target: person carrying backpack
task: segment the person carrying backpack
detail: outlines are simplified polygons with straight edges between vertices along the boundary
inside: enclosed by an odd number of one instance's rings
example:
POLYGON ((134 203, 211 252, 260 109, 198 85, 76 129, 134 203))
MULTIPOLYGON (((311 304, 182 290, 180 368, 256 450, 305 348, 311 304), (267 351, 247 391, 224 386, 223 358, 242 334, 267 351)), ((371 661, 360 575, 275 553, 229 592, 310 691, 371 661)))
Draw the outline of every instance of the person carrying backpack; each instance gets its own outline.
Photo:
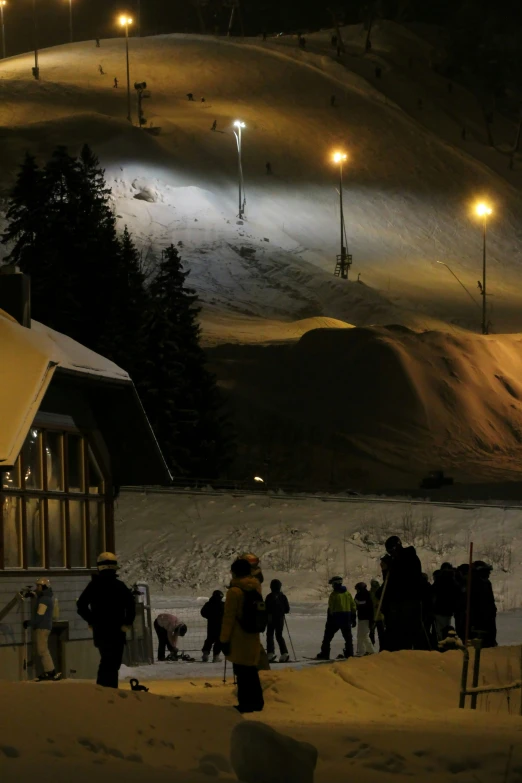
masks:
POLYGON ((224 613, 220 637, 221 647, 227 659, 232 663, 237 682, 238 703, 235 707, 241 714, 262 711, 264 702, 258 669, 261 652, 260 633, 266 629, 267 615, 258 580, 251 573, 251 565, 246 559, 238 559, 231 566, 232 580, 226 595, 224 613))
POLYGON ((220 655, 221 647, 219 640, 224 610, 223 597, 223 593, 219 590, 215 590, 209 600, 205 603, 200 612, 201 616, 207 620, 207 636, 202 649, 202 661, 207 663, 211 651, 213 651, 213 664, 221 661, 220 655))
POLYGON ((279 662, 287 662, 289 658, 288 650, 286 644, 283 634, 285 619, 285 615, 289 613, 290 609, 287 597, 281 592, 282 584, 280 580, 275 579, 270 582, 271 593, 266 598, 267 624, 267 651, 269 662, 273 662, 277 660, 275 652, 274 633, 278 644, 280 652, 280 657, 279 662))

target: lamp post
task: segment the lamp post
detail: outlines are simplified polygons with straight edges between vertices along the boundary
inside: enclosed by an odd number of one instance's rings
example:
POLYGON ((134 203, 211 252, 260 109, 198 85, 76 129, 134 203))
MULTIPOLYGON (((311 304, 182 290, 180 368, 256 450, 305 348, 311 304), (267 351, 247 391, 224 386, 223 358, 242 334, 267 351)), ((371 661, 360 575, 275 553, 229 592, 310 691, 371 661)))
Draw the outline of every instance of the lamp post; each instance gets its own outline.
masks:
POLYGON ((69 0, 69 30, 70 42, 73 43, 73 17, 72 4, 72 0, 69 0))
POLYGON ((481 202, 476 205, 476 214, 482 218, 483 226, 483 268, 482 289, 481 294, 483 298, 482 305, 482 334, 488 334, 487 311, 487 290, 486 286, 487 276, 487 219, 492 213, 492 209, 485 203, 481 202))
POLYGON ((7 0, 0 0, 0 17, 1 21, 2 43, 2 58, 5 59, 6 57, 5 30, 4 21, 4 8, 7 4, 7 0))
POLYGON ((238 153, 238 173, 239 195, 239 218, 243 220, 244 212, 243 197, 244 189, 243 182, 242 159, 242 129, 246 127, 244 122, 237 120, 234 123, 234 127, 238 129, 234 131, 235 138, 236 137, 238 153))
POLYGON ((33 7, 33 24, 34 46, 34 66, 32 70, 33 75, 36 80, 39 80, 38 48, 38 29, 37 25, 36 4, 36 0, 33 0, 32 9, 33 7))
POLYGON ((347 159, 347 154, 343 152, 336 152, 333 156, 333 161, 339 165, 339 192, 340 214, 340 254, 336 268, 339 268, 340 276, 346 280, 348 277, 349 262, 347 258, 346 248, 344 242, 344 221, 343 198, 343 164, 347 159))
POLYGON ((132 123, 131 108, 130 74, 129 55, 129 43, 128 28, 133 22, 132 18, 122 14, 119 19, 120 25, 125 29, 126 53, 127 88, 127 94, 128 112, 127 117, 128 121, 132 123))

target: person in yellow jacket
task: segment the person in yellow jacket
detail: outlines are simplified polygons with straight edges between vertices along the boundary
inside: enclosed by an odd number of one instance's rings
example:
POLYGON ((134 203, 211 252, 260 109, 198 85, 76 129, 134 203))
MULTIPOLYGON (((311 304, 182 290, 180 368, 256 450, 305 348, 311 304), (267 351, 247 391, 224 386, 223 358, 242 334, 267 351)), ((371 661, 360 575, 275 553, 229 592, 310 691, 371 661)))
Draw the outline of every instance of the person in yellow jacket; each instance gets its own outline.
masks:
POLYGON ((222 650, 228 660, 232 662, 237 682, 238 704, 235 708, 241 713, 249 713, 263 710, 264 703, 258 668, 261 652, 260 633, 243 629, 247 621, 244 611, 245 606, 249 606, 249 612, 253 611, 257 599, 257 605, 264 608, 259 580, 251 575, 251 564, 246 559, 238 559, 231 565, 232 579, 226 595, 224 613, 221 629, 220 641, 222 650))
POLYGON ((328 581, 332 586, 332 592, 329 598, 327 618, 323 640, 320 653, 315 657, 319 660, 329 660, 331 643, 336 633, 340 630, 343 636, 345 643, 344 651, 340 658, 348 658, 353 656, 353 649, 352 628, 356 626, 356 604, 354 599, 343 584, 343 577, 337 576, 328 581))

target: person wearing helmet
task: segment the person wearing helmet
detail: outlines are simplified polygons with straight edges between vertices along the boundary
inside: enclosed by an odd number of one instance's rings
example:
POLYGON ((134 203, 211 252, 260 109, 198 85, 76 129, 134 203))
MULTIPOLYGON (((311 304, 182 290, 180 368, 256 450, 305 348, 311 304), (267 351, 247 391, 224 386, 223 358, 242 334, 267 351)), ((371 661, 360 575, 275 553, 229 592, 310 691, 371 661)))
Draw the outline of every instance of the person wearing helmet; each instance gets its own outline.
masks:
POLYGON ((290 612, 289 602, 285 594, 282 593, 282 584, 280 580, 275 579, 270 582, 271 592, 267 595, 265 604, 268 617, 267 630, 267 651, 269 662, 275 662, 277 658, 275 653, 274 634, 277 641, 280 652, 279 662, 287 662, 289 659, 288 649, 283 634, 285 619, 285 615, 290 612))
POLYGON ((421 563, 413 546, 403 547, 399 536, 390 536, 384 545, 389 556, 387 560, 387 574, 383 592, 382 611, 386 619, 386 632, 387 648, 390 652, 406 649, 415 649, 430 650, 431 646, 423 621, 422 598, 424 588, 421 563))
POLYGON ((260 559, 255 554, 251 553, 245 553, 238 558, 248 561, 251 567, 251 575, 258 580, 261 585, 264 581, 264 577, 260 565, 260 559))
POLYGON ((330 660, 330 645, 336 633, 340 630, 345 642, 344 652, 339 658, 348 658, 353 656, 353 650, 352 627, 356 627, 356 605, 354 599, 343 584, 343 576, 335 576, 328 581, 332 588, 332 592, 329 597, 327 619, 320 653, 315 657, 319 660, 330 660))
POLYGON ((202 650, 202 661, 207 663, 211 651, 213 651, 213 663, 220 662, 221 645, 219 640, 224 611, 223 592, 219 590, 215 590, 209 600, 205 603, 200 612, 201 616, 207 620, 207 635, 202 650))
POLYGON ((170 661, 178 659, 178 649, 177 645, 179 636, 184 637, 188 630, 186 624, 179 620, 175 615, 168 613, 162 613, 155 618, 154 623, 154 627, 158 641, 158 654, 157 658, 158 662, 168 660, 170 661), (165 657, 165 651, 166 647, 169 651, 169 656, 165 657))
POLYGON ((51 632, 55 607, 55 600, 49 578, 42 577, 36 580, 36 591, 32 594, 35 598, 33 615, 31 621, 24 621, 24 627, 32 626, 35 642, 36 654, 40 661, 43 672, 36 678, 37 682, 59 680, 61 675, 56 672, 48 644, 49 636, 51 632))
POLYGON ((100 655, 97 684, 105 687, 118 688, 118 674, 121 666, 127 631, 131 628, 135 618, 135 604, 133 594, 126 585, 117 578, 118 561, 115 553, 103 552, 97 558, 98 573, 86 587, 77 602, 77 612, 88 624, 92 628, 94 645, 98 648, 100 655))

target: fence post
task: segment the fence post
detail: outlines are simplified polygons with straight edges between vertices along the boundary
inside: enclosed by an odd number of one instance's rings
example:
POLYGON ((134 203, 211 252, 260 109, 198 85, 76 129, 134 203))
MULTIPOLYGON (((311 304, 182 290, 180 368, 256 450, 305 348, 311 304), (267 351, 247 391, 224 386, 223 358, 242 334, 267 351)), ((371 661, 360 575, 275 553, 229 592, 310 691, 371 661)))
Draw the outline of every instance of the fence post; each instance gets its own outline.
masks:
POLYGON ((469 662, 469 650, 466 646, 463 650, 463 664, 461 678, 461 686, 459 704, 459 708, 465 708, 465 702, 467 686, 467 682, 469 662))
MULTIPOLYGON (((473 670, 472 687, 477 689, 479 682, 480 666, 482 643, 480 639, 478 640, 474 640, 474 663, 473 670)), ((478 693, 473 693, 471 696, 471 709, 476 709, 478 696, 478 693)))
POLYGON ((467 582, 466 612, 466 616, 465 635, 464 644, 467 645, 469 640, 470 625, 471 599, 472 566, 473 560, 473 541, 470 543, 469 566, 467 582))

